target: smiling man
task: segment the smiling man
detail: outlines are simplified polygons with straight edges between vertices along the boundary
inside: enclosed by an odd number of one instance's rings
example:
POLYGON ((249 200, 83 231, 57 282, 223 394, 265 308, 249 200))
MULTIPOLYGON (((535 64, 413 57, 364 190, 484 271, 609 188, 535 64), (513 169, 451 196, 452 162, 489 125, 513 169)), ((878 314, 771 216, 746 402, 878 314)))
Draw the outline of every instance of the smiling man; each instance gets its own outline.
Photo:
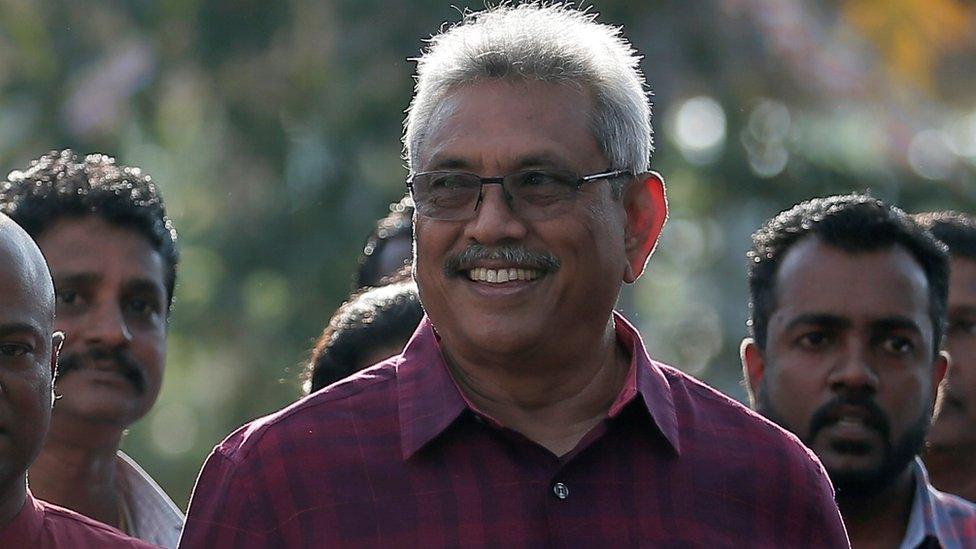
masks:
POLYGON ((976 502, 976 407, 976 221, 969 215, 953 212, 939 212, 919 215, 918 220, 938 239, 947 245, 951 257, 948 305, 948 327, 944 343, 945 349, 950 353, 952 364, 946 376, 940 408, 928 437, 928 443, 924 458, 932 477, 933 484, 946 491, 976 502))
POLYGON ((35 498, 27 484, 27 469, 39 452, 49 425, 53 399, 52 386, 58 350, 64 339, 54 329, 55 294, 50 274, 40 251, 28 235, 5 215, 0 214, 0 547, 41 549, 110 548, 148 548, 153 546, 125 536, 114 529, 74 512, 35 498))
POLYGON ((418 63, 417 87, 406 125, 405 144, 414 214, 415 277, 426 316, 402 353, 237 431, 215 449, 204 467, 194 492, 182 543, 185 547, 344 546, 751 546, 755 547, 846 546, 846 537, 825 474, 816 459, 791 436, 727 398, 675 370, 650 360, 635 329, 613 310, 621 285, 638 280, 667 216, 663 181, 648 168, 651 149, 650 109, 636 54, 617 30, 565 5, 521 4, 471 14, 435 38, 418 63), (760 478, 789 480, 761 486, 760 478))
POLYGON ((922 462, 917 458, 932 416, 937 388, 946 371, 948 359, 940 350, 946 311, 948 261, 943 247, 903 212, 868 196, 852 195, 810 200, 770 219, 753 237, 754 247, 749 253, 752 337, 742 343, 743 368, 756 410, 799 436, 821 459, 837 490, 838 503, 854 547, 972 547, 976 542, 976 507, 962 499, 938 491, 929 484, 922 462))
POLYGON ((53 411, 51 429, 41 453, 30 469, 33 490, 39 497, 77 511, 153 544, 171 547, 177 543, 182 522, 181 513, 149 476, 118 448, 125 429, 148 412, 159 394, 165 361, 166 326, 175 280, 176 261, 175 234, 154 184, 137 168, 118 166, 112 157, 92 154, 80 160, 71 150, 52 152, 30 163, 26 170, 12 172, 0 188, 0 207, 35 238, 50 266, 57 294, 56 328, 66 334, 56 388, 60 396, 53 411))

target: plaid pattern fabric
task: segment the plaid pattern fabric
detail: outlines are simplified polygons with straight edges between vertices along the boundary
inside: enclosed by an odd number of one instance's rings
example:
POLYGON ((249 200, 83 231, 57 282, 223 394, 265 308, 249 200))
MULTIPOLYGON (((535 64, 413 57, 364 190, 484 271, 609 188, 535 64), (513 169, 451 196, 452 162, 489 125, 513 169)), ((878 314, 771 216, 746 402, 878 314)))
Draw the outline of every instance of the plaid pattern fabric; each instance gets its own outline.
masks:
POLYGON ((116 465, 120 491, 127 513, 126 518, 128 526, 127 534, 167 549, 175 548, 178 543, 183 523, 183 516, 179 509, 151 477, 136 463, 121 451, 117 451, 116 465))
POLYGON ((927 472, 921 460, 916 458, 914 469, 916 488, 909 524, 901 549, 937 548, 948 549, 960 549, 976 547, 976 504, 957 496, 940 491, 929 483, 927 472))
POLYGON ((398 546, 599 547, 848 547, 848 543, 828 479, 817 459, 792 436, 726 397, 674 369, 650 361, 635 330, 619 315, 616 319, 618 338, 633 356, 629 378, 605 420, 586 435, 575 449, 561 458, 485 415, 466 402, 451 378, 429 321, 425 318, 403 353, 240 429, 215 448, 202 469, 192 497, 181 545, 188 548, 398 546))

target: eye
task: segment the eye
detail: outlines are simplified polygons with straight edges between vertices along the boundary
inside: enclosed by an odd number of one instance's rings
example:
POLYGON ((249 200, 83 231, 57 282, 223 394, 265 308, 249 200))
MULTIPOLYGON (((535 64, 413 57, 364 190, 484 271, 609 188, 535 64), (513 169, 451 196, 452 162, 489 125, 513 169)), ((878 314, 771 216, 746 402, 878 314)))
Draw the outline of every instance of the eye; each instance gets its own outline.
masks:
POLYGON ((545 171, 527 171, 517 175, 517 181, 519 186, 525 188, 532 188, 550 186, 560 186, 575 187, 572 177, 561 173, 545 171))
POLYGON ((468 174, 447 172, 434 175, 430 178, 429 183, 430 188, 437 191, 448 190, 463 189, 470 188, 474 186, 480 186, 480 181, 468 174))
POLYGON ((69 305, 75 304, 78 300, 79 296, 78 292, 71 290, 66 290, 62 291, 56 292, 58 302, 63 303, 69 305))
POLYGON ((159 308, 155 301, 155 300, 140 298, 134 298, 129 301, 128 306, 129 310, 140 315, 147 316, 152 314, 158 312, 159 308))
POLYGON ((33 349, 28 345, 20 343, 0 343, 0 357, 7 358, 15 358, 23 356, 31 352, 33 349))
POLYGON ((890 354, 901 355, 911 354, 915 348, 915 344, 907 338, 895 335, 886 337, 882 341, 882 349, 890 354))
POLYGON ((803 349, 810 350, 817 350, 828 346, 831 341, 830 333, 822 331, 811 331, 800 335, 795 341, 797 346, 803 349))
POLYGON ((957 319, 951 321, 948 328, 948 333, 955 335, 966 335, 971 336, 976 335, 976 322, 971 319, 957 319))

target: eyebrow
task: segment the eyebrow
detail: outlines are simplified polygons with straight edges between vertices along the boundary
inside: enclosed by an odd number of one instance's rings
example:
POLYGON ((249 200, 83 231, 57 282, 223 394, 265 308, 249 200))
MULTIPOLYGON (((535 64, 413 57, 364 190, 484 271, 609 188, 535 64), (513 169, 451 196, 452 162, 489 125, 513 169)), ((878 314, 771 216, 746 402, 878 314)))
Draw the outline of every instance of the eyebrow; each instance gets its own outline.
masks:
POLYGON ((976 307, 968 305, 959 305, 954 307, 950 307, 948 311, 949 316, 956 316, 967 315, 976 316, 976 307))
POLYGON ((811 325, 826 326, 834 328, 841 328, 848 327, 852 324, 848 319, 835 315, 824 313, 809 313, 800 315, 794 318, 786 325, 785 329, 790 330, 800 325, 811 325))
POLYGON ((127 291, 152 293, 158 296, 164 295, 165 291, 161 284, 148 279, 134 279, 126 282, 125 287, 127 291))
POLYGON ((83 272, 81 273, 72 273, 60 276, 55 276, 54 279, 56 290, 59 285, 90 285, 98 283, 102 278, 100 274, 83 272))
POLYGON ((42 330, 37 325, 27 322, 12 322, 0 324, 0 337, 4 337, 10 335, 28 333, 40 340, 43 338, 42 330))
MULTIPOLYGON (((554 154, 548 153, 536 153, 520 158, 515 165, 514 171, 519 171, 533 167, 558 167, 565 170, 566 160, 554 154)), ((435 156, 431 165, 432 171, 447 170, 469 170, 473 169, 472 165, 466 160, 460 157, 455 157, 451 156, 440 159, 435 156)))
POLYGON ((916 322, 909 318, 901 316, 894 316, 876 320, 870 323, 871 328, 878 331, 908 330, 921 333, 921 329, 916 322))

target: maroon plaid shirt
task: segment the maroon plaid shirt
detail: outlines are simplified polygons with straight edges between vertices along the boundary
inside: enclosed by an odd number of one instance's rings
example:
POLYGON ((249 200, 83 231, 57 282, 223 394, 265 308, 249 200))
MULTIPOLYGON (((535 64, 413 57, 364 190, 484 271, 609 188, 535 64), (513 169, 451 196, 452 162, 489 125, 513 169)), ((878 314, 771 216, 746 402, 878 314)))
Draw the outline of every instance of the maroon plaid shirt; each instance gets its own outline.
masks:
POLYGON ((606 418, 562 458, 477 411, 463 398, 448 371, 429 321, 425 319, 402 354, 239 429, 213 451, 197 480, 181 542, 181 547, 493 546, 516 547, 656 546, 759 547, 848 547, 847 537, 826 476, 818 460, 793 437, 735 402, 678 371, 650 360, 636 331, 618 315, 617 337, 633 356, 629 378, 606 418))

